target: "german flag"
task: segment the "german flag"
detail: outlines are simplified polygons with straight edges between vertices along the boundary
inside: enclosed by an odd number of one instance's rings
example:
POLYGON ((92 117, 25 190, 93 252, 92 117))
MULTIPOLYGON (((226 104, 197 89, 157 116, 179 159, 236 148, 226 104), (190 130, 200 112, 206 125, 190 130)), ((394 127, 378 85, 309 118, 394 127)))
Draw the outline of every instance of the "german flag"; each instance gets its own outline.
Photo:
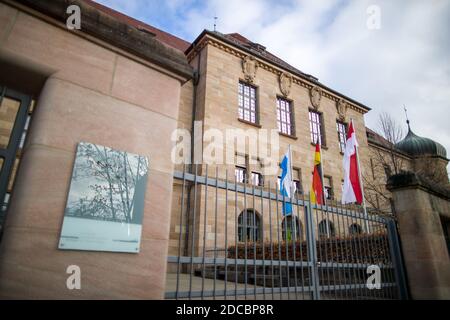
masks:
POLYGON ((323 205, 324 203, 324 198, 323 185, 322 176, 321 153, 320 145, 317 142, 316 146, 314 162, 314 166, 312 183, 310 195, 310 199, 311 203, 323 205))

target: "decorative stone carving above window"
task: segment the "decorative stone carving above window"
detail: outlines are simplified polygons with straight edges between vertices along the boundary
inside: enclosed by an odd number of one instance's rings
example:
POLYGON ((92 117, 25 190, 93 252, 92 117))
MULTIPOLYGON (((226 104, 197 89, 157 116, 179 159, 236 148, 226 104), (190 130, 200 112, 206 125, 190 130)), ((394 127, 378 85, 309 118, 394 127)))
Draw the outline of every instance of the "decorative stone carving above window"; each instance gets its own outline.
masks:
POLYGON ((346 120, 348 105, 346 101, 343 99, 341 99, 336 102, 338 117, 339 115, 339 120, 345 122, 346 120))
POLYGON ((246 81, 253 82, 254 78, 256 77, 256 73, 258 68, 257 62, 255 58, 251 56, 246 56, 243 60, 243 69, 244 77, 246 81))
POLYGON ((320 106, 322 95, 322 91, 320 87, 316 86, 314 86, 310 91, 310 97, 312 106, 317 110, 320 106))
POLYGON ((287 73, 282 73, 279 78, 280 90, 285 97, 288 97, 290 93, 293 81, 293 79, 291 75, 287 73))

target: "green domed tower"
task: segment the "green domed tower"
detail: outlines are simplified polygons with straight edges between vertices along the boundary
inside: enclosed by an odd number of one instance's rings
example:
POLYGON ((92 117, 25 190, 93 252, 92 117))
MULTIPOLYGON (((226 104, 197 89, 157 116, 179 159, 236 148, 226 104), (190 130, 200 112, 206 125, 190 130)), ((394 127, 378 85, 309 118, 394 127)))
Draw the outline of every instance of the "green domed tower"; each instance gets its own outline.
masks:
POLYGON ((411 130, 409 120, 407 121, 408 127, 408 132, 405 138, 394 146, 399 150, 409 155, 413 159, 414 169, 415 171, 428 177, 435 181, 446 184, 449 183, 448 175, 446 167, 448 163, 447 154, 445 147, 439 143, 431 139, 425 137, 421 137, 417 135, 411 130))

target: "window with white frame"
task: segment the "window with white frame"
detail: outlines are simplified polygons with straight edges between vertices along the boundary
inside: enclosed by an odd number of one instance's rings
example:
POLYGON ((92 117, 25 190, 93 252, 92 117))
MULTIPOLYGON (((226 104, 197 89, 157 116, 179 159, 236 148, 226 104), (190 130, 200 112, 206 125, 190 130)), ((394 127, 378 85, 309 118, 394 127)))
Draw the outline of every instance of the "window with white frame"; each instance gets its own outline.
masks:
POLYGON ((278 97, 277 100, 277 120, 278 128, 279 132, 284 134, 293 136, 294 134, 294 122, 291 102, 285 99, 278 97))
POLYGON ((293 181, 295 186, 295 190, 298 194, 302 194, 303 192, 301 174, 301 169, 297 168, 293 168, 293 181))
POLYGON ((337 129, 338 137, 339 149, 341 153, 344 153, 345 151, 346 140, 347 128, 346 124, 340 121, 337 121, 337 129))
POLYGON ((251 175, 251 180, 253 185, 256 186, 263 186, 263 178, 261 173, 257 172, 252 172, 251 175))
POLYGON ((237 166, 235 168, 235 172, 236 182, 239 183, 246 183, 247 179, 247 170, 245 167, 237 166))
POLYGON ((320 113, 310 109, 309 114, 310 129, 311 137, 311 142, 315 145, 318 141, 320 145, 324 146, 326 145, 325 140, 323 122, 323 115, 320 113))
MULTIPOLYGON (((295 189, 294 192, 298 192, 298 194, 302 194, 303 192, 302 182, 301 177, 301 169, 299 168, 295 168, 294 166, 292 174, 294 176, 292 177, 295 189)), ((281 176, 278 176, 277 181, 277 185, 279 191, 281 188, 281 176)))
POLYGON ((258 119, 257 118, 257 107, 256 88, 244 82, 240 81, 239 84, 239 99, 238 103, 239 107, 238 106, 239 119, 252 123, 257 124, 258 119))
POLYGON ((332 200, 333 198, 332 178, 328 176, 324 176, 324 186, 325 198, 329 200, 332 200))

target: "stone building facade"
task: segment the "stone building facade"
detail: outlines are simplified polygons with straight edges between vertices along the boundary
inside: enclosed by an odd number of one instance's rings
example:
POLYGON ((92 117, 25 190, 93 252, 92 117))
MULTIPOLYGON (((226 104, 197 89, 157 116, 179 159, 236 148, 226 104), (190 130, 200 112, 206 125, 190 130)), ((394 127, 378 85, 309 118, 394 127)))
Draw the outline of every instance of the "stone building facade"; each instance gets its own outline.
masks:
MULTIPOLYGON (((226 34, 204 31, 185 52, 191 65, 197 72, 197 79, 189 82, 182 87, 180 110, 179 127, 193 132, 193 119, 198 122, 205 136, 195 141, 192 160, 198 160, 199 153, 204 163, 197 168, 197 174, 227 179, 232 182, 246 176, 248 187, 274 191, 278 188, 278 178, 281 173, 278 164, 290 145, 293 157, 294 178, 297 182, 300 197, 308 197, 310 188, 316 137, 311 130, 311 115, 318 115, 322 137, 322 154, 325 185, 329 188, 329 200, 341 200, 342 167, 343 153, 342 145, 346 133, 340 135, 338 130, 353 120, 360 146, 359 155, 363 164, 369 162, 369 150, 364 121, 364 115, 371 109, 323 85, 315 78, 300 71, 268 52, 262 45, 256 44, 238 34, 226 34), (244 152, 233 151, 236 160, 225 165, 226 141, 215 142, 207 134, 212 129, 222 133, 225 138, 227 130, 240 129, 244 133, 275 130, 277 144, 273 146, 268 133, 268 148, 276 156, 272 159, 269 151, 266 159, 257 154, 250 154, 249 144, 244 152), (253 120, 251 113, 248 117, 239 111, 240 97, 247 88, 254 91, 255 110, 253 120), (289 131, 282 132, 277 122, 277 106, 281 103, 287 104, 291 112, 290 120, 292 124, 289 131), (275 165, 275 171, 266 170, 270 163, 275 165), (205 162, 210 165, 207 173, 205 162), (216 151, 211 157, 211 149, 216 151)), ((196 230, 195 253, 200 253, 203 248, 203 232, 208 233, 205 242, 206 249, 216 249, 221 250, 237 241, 243 241, 238 229, 239 217, 246 209, 256 213, 256 218, 259 222, 259 241, 267 241, 271 235, 276 235, 276 229, 283 230, 283 220, 280 203, 278 203, 278 218, 276 214, 276 201, 271 201, 272 218, 268 219, 269 203, 257 203, 253 206, 252 199, 246 199, 240 194, 234 199, 227 201, 230 208, 237 207, 237 219, 233 211, 225 219, 225 191, 218 190, 218 223, 216 231, 215 201, 216 196, 211 190, 205 195, 205 187, 198 187, 196 193, 197 198, 195 226, 189 225, 189 230, 196 230), (225 244, 225 232, 229 243, 225 244)), ((182 181, 175 181, 173 198, 169 256, 178 254, 180 238, 186 254, 191 250, 190 238, 180 234, 180 221, 192 220, 192 213, 185 212, 180 218, 181 210, 193 210, 194 204, 181 203, 182 196, 187 202, 187 192, 195 192, 188 188, 182 193, 182 181)), ((304 226, 300 207, 298 215, 294 207, 294 215, 299 217, 298 229, 304 226)), ((349 232, 350 221, 340 233, 349 232)), ((177 170, 183 170, 182 166, 177 166, 177 170)), ((300 229, 300 237, 304 236, 300 229)))
MULTIPOLYGON (((69 30, 66 26, 67 1, 61 0, 49 1, 0 1, 0 77, 1 157, 5 159, 1 172, 3 177, 15 177, 13 186, 7 190, 11 192, 6 219, 3 225, 0 249, 0 299, 163 299, 165 283, 161 273, 165 272, 170 214, 170 202, 164 201, 172 196, 173 166, 168 160, 172 148, 169 137, 177 127, 179 99, 182 84, 192 77, 192 70, 182 52, 158 40, 148 32, 141 31, 131 23, 98 8, 87 1, 71 1, 81 8, 81 30, 69 30), (106 252, 70 251, 57 249, 78 142, 88 142, 142 155, 150 158, 149 183, 145 197, 141 252, 134 255, 106 252), (67 268, 72 265, 79 266, 82 278, 82 290, 67 290, 67 268), (8 171, 5 164, 17 155, 21 162, 15 175, 8 171), (18 143, 22 134, 27 134, 24 143, 18 143), (25 124, 27 114, 31 115, 29 126, 25 124)), ((162 34, 166 41, 171 36, 162 34)))
MULTIPOLYGON (((279 160, 291 146, 297 197, 307 200, 311 182, 315 144, 320 138, 325 186, 330 203, 339 203, 341 196, 343 146, 346 125, 353 119, 358 139, 362 175, 385 190, 384 166, 375 168, 371 160, 379 149, 386 158, 391 148, 365 127, 364 116, 370 108, 324 85, 315 77, 302 72, 241 35, 205 31, 190 43, 91 1, 83 0, 71 1, 82 8, 82 30, 68 30, 65 24, 67 1, 1 0, 0 5, 0 131, 0 149, 7 148, 17 122, 14 112, 20 109, 11 97, 17 93, 27 101, 15 147, 7 165, 0 161, 7 184, 0 191, 7 196, 7 220, 1 223, 3 236, 0 246, 0 298, 163 298, 168 256, 198 254, 203 250, 224 253, 227 246, 244 241, 282 241, 286 236, 281 203, 201 186, 195 188, 174 177, 174 172, 186 171, 255 189, 278 193, 279 160), (141 253, 136 255, 98 252, 61 251, 57 247, 75 154, 76 146, 82 140, 147 156, 150 160, 150 173, 145 202, 141 253), (226 162, 227 130, 240 130, 237 139, 265 132, 265 152, 254 153, 249 148, 233 151, 231 162, 226 162), (83 291, 68 291, 66 287, 66 267, 73 264, 79 265, 86 276, 83 291), (172 162, 180 138, 190 146, 181 152, 182 163, 172 162), (244 230, 242 218, 248 218, 253 231, 244 230)), ((423 158, 431 159, 442 174, 447 162, 445 151, 435 143, 419 140, 411 134, 405 139, 407 143, 395 147, 395 154, 403 160, 407 169, 422 170, 423 158), (410 149, 411 143, 422 147, 410 149)), ((331 220, 333 233, 344 236, 364 229, 361 220, 331 220)), ((303 207, 294 206, 293 212, 297 219, 297 237, 304 239, 303 207)), ((323 223, 328 217, 317 214, 316 234, 323 233, 323 223)), ((390 202, 378 206, 390 212, 390 202)))
MULTIPOLYGON (((277 129, 276 166, 290 145, 293 157, 294 177, 298 184, 299 197, 307 197, 311 186, 315 139, 313 135, 311 115, 316 113, 321 121, 324 181, 331 205, 341 200, 343 173, 342 167, 343 153, 343 139, 348 122, 353 119, 359 144, 359 151, 362 179, 366 188, 366 200, 369 213, 391 215, 393 210, 391 193, 386 187, 388 176, 401 171, 430 172, 429 160, 433 159, 442 181, 448 180, 445 168, 448 162, 444 148, 431 140, 429 150, 417 154, 399 145, 393 144, 365 126, 364 115, 370 111, 368 107, 324 86, 315 77, 305 74, 267 51, 265 47, 249 40, 239 34, 224 34, 217 32, 204 31, 185 52, 191 65, 197 71, 197 78, 183 85, 178 126, 193 134, 195 120, 205 136, 193 138, 192 155, 186 156, 193 163, 204 163, 196 168, 191 167, 191 172, 230 181, 246 176, 248 187, 273 191, 277 189, 281 168, 274 172, 264 173, 270 160, 264 157, 251 155, 249 149, 240 153, 233 150, 235 162, 223 164, 225 160, 226 141, 215 142, 207 133, 211 129, 221 131, 225 138, 228 129, 241 129, 243 133, 277 129), (251 107, 247 118, 240 110, 242 91, 247 88, 254 91, 255 108, 253 120, 251 107), (289 129, 281 128, 277 114, 280 102, 287 104, 291 112, 291 125, 289 129), (434 144, 439 152, 432 151, 434 144), (209 163, 208 171, 205 163, 209 163)), ((169 255, 177 255, 181 244, 184 254, 192 253, 190 248, 194 245, 194 254, 202 254, 203 246, 208 250, 224 252, 225 248, 243 240, 240 216, 245 217, 246 210, 250 210, 250 216, 258 223, 259 241, 268 241, 271 236, 276 237, 278 229, 283 241, 283 224, 282 205, 276 201, 254 205, 240 194, 234 199, 226 201, 225 192, 219 189, 217 196, 200 185, 196 190, 195 225, 192 226, 194 205, 188 202, 188 193, 194 194, 193 189, 187 188, 182 192, 182 182, 176 179, 174 186, 169 255), (278 206, 279 216, 266 217, 271 205, 274 213, 278 206), (195 231, 194 243, 186 232, 186 224, 189 231, 195 231), (237 206, 236 213, 228 214, 225 203, 231 208, 237 206), (217 212, 215 203, 218 198, 217 212)), ((332 228, 342 237, 355 231, 360 232, 364 229, 362 221, 347 221, 341 225, 336 221, 330 221, 332 228)), ((304 223, 300 208, 294 215, 298 217, 299 238, 303 237, 304 223)), ((322 216, 316 222, 316 234, 320 233, 319 224, 327 218, 322 216)), ((413 136, 411 132, 404 140, 408 141, 413 136)), ((178 166, 179 171, 186 169, 178 166)))

